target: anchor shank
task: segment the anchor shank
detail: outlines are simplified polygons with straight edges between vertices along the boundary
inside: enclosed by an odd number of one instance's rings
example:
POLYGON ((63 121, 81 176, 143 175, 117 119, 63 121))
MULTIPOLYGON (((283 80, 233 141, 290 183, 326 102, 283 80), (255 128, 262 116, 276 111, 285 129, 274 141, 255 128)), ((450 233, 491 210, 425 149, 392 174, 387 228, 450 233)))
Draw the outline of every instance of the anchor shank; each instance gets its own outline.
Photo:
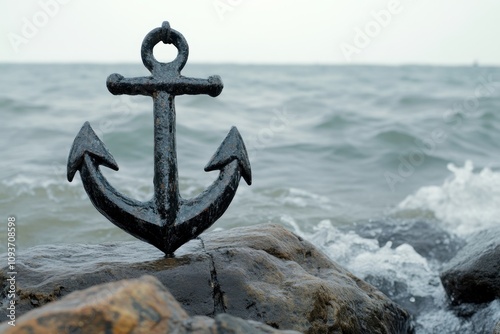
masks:
POLYGON ((176 152, 175 119, 176 118, 174 102, 174 96, 160 90, 153 95, 154 105, 154 139, 155 143, 154 148, 154 200, 158 211, 161 217, 162 224, 172 225, 176 218, 179 207, 179 201, 180 199, 178 181, 177 159, 176 152))

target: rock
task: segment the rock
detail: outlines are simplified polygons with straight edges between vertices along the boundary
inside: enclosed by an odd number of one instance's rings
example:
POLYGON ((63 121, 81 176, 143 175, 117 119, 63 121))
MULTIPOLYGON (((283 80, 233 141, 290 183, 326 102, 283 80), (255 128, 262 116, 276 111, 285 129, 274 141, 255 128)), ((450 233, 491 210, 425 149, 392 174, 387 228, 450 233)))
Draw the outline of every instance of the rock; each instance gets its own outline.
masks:
POLYGON ((380 246, 384 246, 389 241, 392 243, 391 248, 395 248, 405 243, 411 245, 417 253, 429 260, 437 260, 440 262, 449 261, 465 244, 464 240, 447 232, 439 226, 439 222, 431 220, 427 221, 414 219, 410 220, 388 219, 389 220, 364 222, 356 224, 356 233, 362 237, 367 238, 373 238, 378 240, 380 246))
POLYGON ((204 316, 196 316, 189 319, 183 323, 183 328, 186 332, 181 331, 180 334, 186 333, 199 334, 245 334, 249 333, 256 334, 300 334, 300 332, 289 330, 279 330, 256 321, 248 320, 244 320, 240 318, 234 317, 228 314, 218 314, 214 319, 204 316))
MULTIPOLYGON (((214 317, 218 314, 227 313, 237 317, 259 321, 278 329, 291 329, 309 333, 406 333, 411 332, 411 323, 409 314, 372 286, 358 278, 328 258, 308 242, 278 225, 261 225, 207 233, 181 247, 172 258, 165 258, 162 253, 145 243, 135 241, 102 245, 67 245, 36 247, 24 251, 17 256, 17 272, 18 314, 61 297, 71 292, 98 284, 123 279, 136 278, 146 274, 153 275, 168 288, 189 314, 214 317)), ((5 278, 0 276, 1 284, 5 284, 5 278)), ((7 275, 4 269, 0 275, 7 275)))
POLYGON ((234 229, 223 235, 212 234, 205 243, 205 249, 212 254, 219 284, 224 294, 220 304, 228 313, 241 317, 247 316, 278 328, 291 328, 310 333, 344 332, 361 333, 367 330, 371 333, 405 333, 409 331, 408 314, 372 286, 358 278, 326 257, 308 242, 279 226, 273 225, 259 228, 234 229))
POLYGON ((150 276, 146 276, 139 279, 109 283, 92 287, 82 291, 75 291, 61 300, 29 312, 16 321, 16 326, 7 329, 5 334, 26 333, 46 334, 83 332, 90 333, 170 333, 184 321, 188 316, 158 280, 150 276))
MULTIPOLYGON (((211 285, 211 272, 212 264, 210 256, 202 249, 200 240, 193 240, 177 252, 176 258, 165 258, 162 252, 153 248, 146 243, 137 241, 94 245, 85 245, 79 244, 38 246, 23 250, 17 254, 16 261, 17 280, 16 278, 17 294, 16 312, 19 316, 27 311, 58 299, 74 291, 85 289, 98 284, 132 278, 137 278, 146 274, 151 274, 156 277, 173 292, 174 297, 182 304, 188 306, 187 311, 192 314, 214 315, 213 289, 211 285)), ((0 292, 5 290, 6 267, 0 270, 0 292)), ((4 309, 0 307, 0 319, 4 319, 4 309)))
POLYGON ((500 228, 496 228, 482 231, 474 235, 467 240, 467 245, 459 251, 453 259, 444 266, 440 275, 442 283, 453 304, 456 305, 463 303, 482 303, 489 302, 500 297, 500 228))
POLYGON ((7 334, 38 333, 36 334, 97 333, 161 334, 172 333, 185 334, 194 333, 202 334, 233 333, 254 333, 258 334, 299 333, 290 331, 280 331, 268 326, 252 321, 246 321, 227 315, 219 315, 214 319, 207 317, 198 317, 190 318, 186 312, 162 284, 155 278, 151 276, 144 276, 138 279, 124 280, 95 286, 84 290, 71 293, 60 300, 29 312, 16 321, 16 327, 5 324, 0 327, 1 332, 7 334))
POLYGON ((500 334, 500 321, 498 322, 497 322, 496 326, 493 332, 493 334, 500 334))

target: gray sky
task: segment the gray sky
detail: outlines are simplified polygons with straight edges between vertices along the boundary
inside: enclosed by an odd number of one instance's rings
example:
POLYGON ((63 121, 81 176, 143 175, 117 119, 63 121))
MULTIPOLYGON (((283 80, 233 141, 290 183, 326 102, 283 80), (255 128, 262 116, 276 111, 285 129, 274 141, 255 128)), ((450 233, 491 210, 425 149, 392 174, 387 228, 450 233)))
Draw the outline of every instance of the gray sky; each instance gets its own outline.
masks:
MULTIPOLYGON (((270 63, 397 64, 472 64, 475 60, 481 64, 500 65, 500 1, 496 0, 244 0, 145 0, 138 1, 98 0, 0 0, 0 62, 140 62, 140 47, 143 37, 166 20, 187 39, 190 47, 190 62, 270 63)), ((175 56, 175 49, 164 46, 156 54, 163 62, 175 56)))

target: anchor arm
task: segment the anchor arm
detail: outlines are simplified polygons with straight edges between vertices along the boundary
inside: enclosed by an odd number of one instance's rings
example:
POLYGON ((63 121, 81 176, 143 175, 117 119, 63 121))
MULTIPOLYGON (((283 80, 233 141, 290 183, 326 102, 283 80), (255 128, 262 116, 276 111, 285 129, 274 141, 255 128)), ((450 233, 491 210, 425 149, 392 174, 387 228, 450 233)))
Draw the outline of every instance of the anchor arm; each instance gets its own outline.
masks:
POLYGON ((174 233, 178 236, 178 240, 170 244, 174 251, 184 243, 200 234, 218 220, 227 209, 236 193, 241 176, 250 185, 252 181, 250 164, 244 143, 236 127, 233 127, 205 168, 205 171, 221 170, 219 176, 204 192, 192 199, 183 201, 180 207, 176 221, 170 233, 174 233))
POLYGON ((159 224, 155 222, 156 213, 150 202, 143 203, 132 199, 119 193, 115 188, 111 186, 99 169, 100 161, 86 154, 80 170, 82 181, 87 194, 94 207, 111 222, 118 227, 137 238, 154 245, 161 250, 162 240, 157 236, 161 235, 161 228, 159 224))
POLYGON ((229 206, 236 193, 241 176, 241 167, 239 161, 233 160, 221 170, 219 176, 207 189, 197 196, 189 200, 185 200, 180 207, 176 223, 169 232, 177 234, 177 239, 170 243, 173 251, 183 244, 196 237, 211 226, 222 216, 229 206))
POLYGON ((72 181, 77 170, 80 171, 82 182, 90 200, 97 210, 117 226, 136 237, 142 240, 152 244, 161 249, 162 240, 158 237, 161 235, 161 228, 152 217, 156 217, 153 207, 150 202, 143 203, 127 197, 121 194, 113 187, 109 183, 102 174, 99 168, 100 164, 106 166, 118 171, 118 167, 114 159, 101 141, 95 133, 88 122, 86 122, 76 137, 70 151, 68 162, 68 181, 72 181))

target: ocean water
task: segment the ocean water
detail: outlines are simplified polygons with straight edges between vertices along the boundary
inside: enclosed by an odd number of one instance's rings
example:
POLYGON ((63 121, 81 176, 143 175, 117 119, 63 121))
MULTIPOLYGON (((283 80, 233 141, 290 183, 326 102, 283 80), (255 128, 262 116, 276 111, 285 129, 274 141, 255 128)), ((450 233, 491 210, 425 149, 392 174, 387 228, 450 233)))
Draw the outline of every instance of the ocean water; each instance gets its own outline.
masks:
MULTIPOLYGON (((246 144, 252 166, 253 184, 249 188, 243 181, 227 212, 211 229, 220 229, 271 222, 285 225, 322 248, 331 258, 380 288, 396 301, 412 310, 417 333, 489 333, 500 316, 500 301, 477 307, 465 317, 460 317, 449 305, 438 276, 442 261, 420 255, 411 244, 379 243, 376 238, 359 232, 359 227, 379 221, 387 222, 385 229, 398 228, 398 224, 418 220, 430 222, 450 236, 450 244, 480 230, 500 225, 500 68, 407 66, 393 67, 363 66, 273 66, 188 64, 182 75, 204 78, 214 74, 221 76, 225 86, 220 97, 198 96, 176 96, 177 124, 177 148, 181 193, 186 198, 197 195, 217 177, 218 172, 205 173, 203 168, 233 125, 237 126, 246 144)), ((0 165, 0 220, 14 215, 18 221, 17 240, 18 252, 33 245, 64 243, 94 243, 132 239, 97 212, 89 201, 78 176, 70 184, 66 179, 66 161, 73 139, 85 121, 89 121, 121 168, 116 172, 102 167, 104 175, 116 189, 140 201, 151 198, 153 191, 153 123, 151 98, 136 96, 113 96, 107 91, 105 82, 108 75, 117 72, 127 77, 149 75, 143 65, 22 65, 0 64, 0 130, 2 142, 0 165)), ((7 240, 5 228, 0 233, 0 246, 7 240)))

